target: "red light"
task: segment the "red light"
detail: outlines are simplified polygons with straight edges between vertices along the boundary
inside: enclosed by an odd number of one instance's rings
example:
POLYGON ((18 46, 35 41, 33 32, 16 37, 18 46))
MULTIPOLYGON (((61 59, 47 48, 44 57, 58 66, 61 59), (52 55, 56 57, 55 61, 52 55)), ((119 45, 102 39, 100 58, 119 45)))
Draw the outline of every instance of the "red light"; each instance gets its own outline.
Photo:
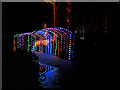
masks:
POLYGON ((71 10, 68 10, 68 12, 71 12, 71 10))
POLYGON ((69 20, 66 21, 69 22, 69 20))
POLYGON ((69 1, 68 5, 70 6, 71 4, 69 1))

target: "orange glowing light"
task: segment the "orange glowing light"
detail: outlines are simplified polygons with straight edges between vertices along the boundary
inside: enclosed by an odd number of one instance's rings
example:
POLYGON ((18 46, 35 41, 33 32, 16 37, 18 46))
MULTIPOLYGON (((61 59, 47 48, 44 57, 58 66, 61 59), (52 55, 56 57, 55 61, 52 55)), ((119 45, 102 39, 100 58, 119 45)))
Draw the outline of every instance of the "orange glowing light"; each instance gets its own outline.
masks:
POLYGON ((40 40, 37 40, 35 43, 35 47, 39 46, 40 44, 45 45, 47 46, 49 42, 49 40, 42 40, 44 41, 40 40))
POLYGON ((47 32, 47 30, 45 33, 46 36, 47 32))
POLYGON ((46 28, 47 24, 45 23, 43 28, 46 28))
POLYGON ((35 43, 35 47, 40 45, 41 41, 42 40, 37 40, 35 43))
POLYGON ((42 44, 47 46, 49 41, 50 40, 43 40, 42 44))

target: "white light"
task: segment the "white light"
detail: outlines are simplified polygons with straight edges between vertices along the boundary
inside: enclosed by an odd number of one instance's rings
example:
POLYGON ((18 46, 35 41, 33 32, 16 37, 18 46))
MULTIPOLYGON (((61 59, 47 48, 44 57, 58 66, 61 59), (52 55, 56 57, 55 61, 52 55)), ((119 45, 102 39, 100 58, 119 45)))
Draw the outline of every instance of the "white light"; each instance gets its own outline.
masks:
POLYGON ((76 29, 75 32, 76 33, 77 33, 76 29))

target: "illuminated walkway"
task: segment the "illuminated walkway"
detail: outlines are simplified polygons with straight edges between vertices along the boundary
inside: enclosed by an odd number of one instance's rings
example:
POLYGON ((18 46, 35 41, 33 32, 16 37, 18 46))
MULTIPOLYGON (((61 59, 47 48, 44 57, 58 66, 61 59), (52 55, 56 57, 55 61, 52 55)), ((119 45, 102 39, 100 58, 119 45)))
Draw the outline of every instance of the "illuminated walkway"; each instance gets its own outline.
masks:
POLYGON ((75 64, 70 61, 69 60, 60 58, 60 57, 47 54, 43 53, 35 52, 35 53, 38 57, 38 62, 41 63, 39 64, 44 66, 41 66, 39 82, 40 80, 40 87, 45 88, 73 88, 78 86, 77 83, 77 82, 81 83, 80 80, 81 82, 80 77, 80 73, 79 75, 75 66, 75 64), (45 71, 42 71, 42 69, 43 67, 45 71))
POLYGON ((42 63, 41 64, 53 66, 57 68, 59 68, 69 70, 76 68, 75 67, 74 63, 73 63, 70 61, 66 59, 63 59, 57 56, 55 56, 48 54, 36 52, 35 53, 38 57, 38 62, 42 63))

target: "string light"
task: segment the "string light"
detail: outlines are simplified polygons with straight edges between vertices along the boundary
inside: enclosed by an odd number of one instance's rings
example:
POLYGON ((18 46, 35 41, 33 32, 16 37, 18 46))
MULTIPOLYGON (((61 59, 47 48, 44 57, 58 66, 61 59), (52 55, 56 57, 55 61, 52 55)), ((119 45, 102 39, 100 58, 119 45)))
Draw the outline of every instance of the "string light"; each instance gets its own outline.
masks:
MULTIPOLYGON (((57 46, 57 42, 58 41, 54 39, 53 38, 52 36, 53 44, 53 54, 56 55, 56 54, 57 48, 56 50, 57 46), (54 40, 55 40, 55 41, 54 42, 54 40), (55 48, 54 49, 54 47, 55 47, 55 48)), ((53 31, 45 30, 46 31, 52 33, 54 36, 54 32, 53 31)), ((58 35, 56 34, 55 33, 55 38, 57 39, 58 35)), ((48 28, 51 29, 53 28, 48 28)))
POLYGON ((28 46, 27 50, 29 53, 29 33, 28 36, 28 46))
MULTIPOLYGON (((53 30, 56 29, 55 33, 59 34, 61 37, 61 52, 62 50, 62 34, 58 32, 61 30, 54 28, 52 28, 51 31, 55 31, 53 30)), ((42 29, 42 30, 46 30, 47 28, 46 29, 42 29)), ((63 32, 62 31, 62 33, 63 33, 63 32)))
POLYGON ((70 59, 71 53, 71 35, 70 33, 69 45, 69 54, 68 58, 70 61, 71 57, 70 59))
POLYGON ((32 33, 31 35, 31 53, 32 51, 32 33))
POLYGON ((14 36, 13 43, 13 51, 15 51, 17 47, 18 48, 19 48, 27 50, 27 52, 31 51, 32 52, 36 52, 36 51, 44 53, 52 54, 58 56, 62 55, 61 54, 61 52, 65 52, 67 54, 63 54, 67 59, 71 60, 73 57, 73 50, 74 44, 72 44, 74 40, 74 36, 72 32, 64 28, 58 27, 54 27, 56 28, 47 28, 36 31, 33 31, 31 34, 30 32, 22 34, 18 34, 14 36))
POLYGON ((58 40, 58 57, 59 55, 59 38, 58 40))
POLYGON ((19 49, 19 34, 17 37, 17 45, 19 49))

